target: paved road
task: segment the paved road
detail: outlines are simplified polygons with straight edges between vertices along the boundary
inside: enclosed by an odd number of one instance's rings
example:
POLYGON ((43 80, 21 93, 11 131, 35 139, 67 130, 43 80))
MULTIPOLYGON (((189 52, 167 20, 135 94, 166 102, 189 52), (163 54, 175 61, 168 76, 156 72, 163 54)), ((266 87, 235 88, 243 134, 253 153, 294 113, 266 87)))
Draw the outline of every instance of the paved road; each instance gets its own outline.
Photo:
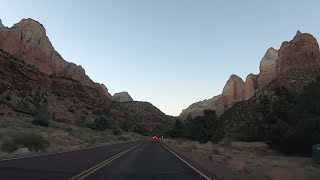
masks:
POLYGON ((4 161, 0 161, 0 179, 8 179, 12 180, 19 179, 68 179, 72 177, 90 179, 135 180, 160 180, 164 179, 173 180, 201 180, 205 178, 193 169, 165 148, 160 142, 153 140, 154 141, 138 142, 133 142, 106 146, 97 148, 51 155, 4 161), (104 164, 100 162, 106 162, 104 164))

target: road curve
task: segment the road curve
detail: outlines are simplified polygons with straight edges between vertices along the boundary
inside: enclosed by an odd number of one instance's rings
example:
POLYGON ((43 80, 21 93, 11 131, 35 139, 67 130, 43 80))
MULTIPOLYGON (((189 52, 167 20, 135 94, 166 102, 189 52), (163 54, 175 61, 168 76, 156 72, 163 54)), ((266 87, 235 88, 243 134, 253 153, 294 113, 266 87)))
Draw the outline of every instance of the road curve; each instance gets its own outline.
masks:
POLYGON ((0 179, 8 179, 12 180, 19 179, 69 179, 71 178, 80 179, 84 178, 90 180, 102 179, 123 180, 179 180, 200 180, 211 179, 203 173, 175 155, 166 148, 158 141, 152 140, 153 141, 127 143, 111 145, 97 148, 51 155, 4 161, 0 161, 0 179))

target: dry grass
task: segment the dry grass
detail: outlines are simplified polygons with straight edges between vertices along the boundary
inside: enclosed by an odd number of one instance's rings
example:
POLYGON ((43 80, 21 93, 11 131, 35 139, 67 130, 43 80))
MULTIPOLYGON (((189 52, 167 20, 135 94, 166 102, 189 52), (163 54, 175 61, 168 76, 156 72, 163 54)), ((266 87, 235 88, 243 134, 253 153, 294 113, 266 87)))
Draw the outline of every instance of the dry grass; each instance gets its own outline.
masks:
MULTIPOLYGON (((1 118, 0 121, 0 147, 4 141, 11 138, 16 135, 30 133, 41 135, 46 141, 50 142, 50 146, 42 152, 52 152, 70 150, 89 147, 92 146, 115 143, 119 142, 136 140, 140 139, 144 139, 145 137, 135 133, 122 132, 121 134, 117 135, 113 134, 112 130, 100 131, 95 131, 88 128, 82 128, 68 124, 51 121, 49 127, 43 127, 34 125, 31 123, 32 119, 23 119, 1 118)), ((14 156, 14 153, 0 152, 0 158, 9 157, 14 156)))
POLYGON ((255 179, 278 180, 316 180, 320 178, 320 166, 313 163, 311 158, 301 157, 285 156, 269 149, 264 143, 258 142, 247 143, 245 142, 233 142, 227 139, 218 144, 206 143, 208 144, 199 144, 198 142, 183 140, 166 140, 165 143, 175 150, 179 152, 184 156, 198 164, 219 177, 223 179, 255 179))

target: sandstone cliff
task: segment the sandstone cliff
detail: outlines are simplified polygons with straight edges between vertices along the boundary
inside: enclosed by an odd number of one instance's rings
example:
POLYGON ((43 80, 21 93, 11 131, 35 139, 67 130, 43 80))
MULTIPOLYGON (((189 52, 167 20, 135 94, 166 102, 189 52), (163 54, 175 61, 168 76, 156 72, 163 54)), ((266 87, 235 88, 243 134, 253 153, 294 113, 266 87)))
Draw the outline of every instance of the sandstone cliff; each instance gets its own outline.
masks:
POLYGON ((223 89, 222 94, 224 110, 228 109, 229 108, 236 102, 243 100, 243 96, 242 96, 244 88, 244 82, 241 78, 236 75, 231 75, 229 79, 223 89))
POLYGON ((112 97, 112 100, 115 101, 120 102, 124 102, 133 101, 132 97, 128 94, 130 93, 124 91, 124 92, 115 93, 112 97))
MULTIPOLYGON (((123 103, 111 101, 112 97, 109 93, 107 88, 103 84, 95 83, 85 74, 85 70, 80 66, 66 61, 55 51, 47 36, 45 30, 41 24, 31 19, 25 19, 10 28, 4 27, 0 20, 0 101, 11 103, 15 107, 22 107, 30 112, 35 112, 41 107, 47 107, 54 120, 72 123, 83 127, 92 124, 95 119, 103 117, 107 117, 116 120, 112 125, 115 129, 124 122, 128 122, 133 126, 128 130, 149 128, 147 132, 153 132, 153 128, 160 129, 169 126, 173 123, 171 118, 149 103, 134 102, 126 107, 123 103), (159 114, 161 117, 157 118, 159 114)), ((132 100, 131 96, 125 96, 120 92, 120 97, 126 101, 132 100)))
POLYGON ((244 84, 243 98, 241 99, 246 100, 247 100, 254 96, 254 94, 255 94, 258 87, 258 77, 260 76, 256 75, 255 75, 251 73, 252 74, 250 74, 246 77, 245 86, 244 84))
POLYGON ((183 110, 179 117, 183 119, 186 119, 189 114, 193 117, 194 117, 198 116, 203 115, 203 110, 208 109, 214 109, 214 102, 221 96, 219 95, 212 97, 212 98, 197 102, 192 104, 187 108, 183 110))
POLYGON ((6 86, 0 95, 0 100, 8 101, 11 104, 15 106, 22 106, 33 111, 37 110, 39 107, 46 106, 54 116, 56 120, 68 122, 76 122, 80 119, 82 119, 89 123, 93 121, 97 114, 96 112, 106 112, 112 109, 118 110, 107 97, 102 95, 97 89, 83 85, 78 81, 61 77, 50 76, 41 72, 36 68, 26 64, 23 60, 19 59, 0 49, 0 82, 6 86))
MULTIPOLYGON (((204 109, 215 110, 218 115, 220 115, 226 110, 236 103, 243 100, 243 96, 245 85, 244 81, 239 77, 236 75, 231 75, 223 89, 222 94, 214 97, 210 99, 198 102, 193 104, 183 111, 179 116, 179 118, 185 119, 189 114, 193 117, 200 115, 202 115, 202 113, 204 109)), ((249 89, 253 89, 255 88, 251 88, 249 89)), ((249 82, 248 85, 249 87, 249 82)))
POLYGON ((258 79, 258 89, 260 90, 264 89, 266 85, 267 85, 273 80, 276 78, 276 74, 278 61, 278 51, 273 48, 269 48, 262 59, 260 63, 260 71, 258 79))
POLYGON ((317 40, 310 34, 306 33, 302 33, 298 31, 295 37, 291 41, 287 42, 283 42, 279 50, 279 57, 277 69, 276 74, 277 78, 276 82, 272 84, 271 88, 282 85, 297 91, 300 92, 304 86, 305 86, 315 77, 320 76, 320 55, 319 46, 317 40))
POLYGON ((25 63, 35 67, 41 72, 47 75, 52 75, 52 76, 68 78, 75 80, 79 82, 83 85, 95 88, 105 95, 110 97, 111 95, 94 82, 85 74, 85 70, 80 66, 73 63, 68 62, 62 58, 60 54, 54 50, 54 48, 46 35, 46 31, 44 27, 38 22, 34 20, 30 19, 23 19, 18 23, 14 25, 10 28, 4 27, 1 23, 0 28, 0 48, 12 55, 20 59, 24 60, 25 63))
POLYGON ((279 50, 279 51, 273 48, 269 48, 260 62, 260 71, 259 75, 248 74, 245 84, 242 79, 235 75, 232 75, 229 79, 224 88, 221 96, 213 100, 207 100, 196 103, 190 106, 181 113, 179 117, 184 119, 189 114, 193 115, 194 114, 198 115, 205 109, 209 109, 216 110, 217 114, 221 114, 232 106, 237 102, 247 100, 254 96, 257 92, 265 90, 271 90, 278 86, 285 86, 299 92, 315 77, 320 76, 320 54, 318 42, 312 35, 298 31, 295 37, 290 42, 283 42, 279 50))
POLYGON ((320 57, 319 46, 317 40, 310 34, 306 33, 302 33, 298 31, 295 37, 289 42, 283 42, 280 48, 279 53, 279 61, 277 71, 277 76, 284 76, 289 73, 293 71, 298 72, 302 72, 305 74, 318 74, 320 71, 320 57))

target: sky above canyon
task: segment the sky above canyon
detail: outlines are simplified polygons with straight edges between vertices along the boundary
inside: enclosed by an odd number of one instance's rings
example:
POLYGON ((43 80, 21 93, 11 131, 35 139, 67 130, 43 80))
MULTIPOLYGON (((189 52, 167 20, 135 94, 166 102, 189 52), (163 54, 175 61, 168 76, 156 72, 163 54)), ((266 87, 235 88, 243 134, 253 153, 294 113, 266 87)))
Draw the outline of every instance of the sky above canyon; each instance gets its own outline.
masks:
POLYGON ((279 48, 283 41, 291 40, 298 30, 311 33, 319 40, 320 36, 319 10, 320 6, 320 0, 270 0, 266 1, 248 0, 148 0, 98 0, 94 1, 74 0, 57 0, 53 1, 33 0, 12 0, 8 1, 0 0, 0 18, 5 26, 10 27, 24 18, 32 18, 43 24, 47 31, 47 35, 55 48, 66 60, 81 65, 92 80, 105 84, 111 94, 122 91, 128 91, 134 100, 150 102, 168 115, 179 115, 182 109, 187 108, 191 103, 212 97, 221 93, 226 82, 231 74, 236 74, 245 80, 248 73, 259 73, 259 63, 264 54, 269 47, 279 48))

